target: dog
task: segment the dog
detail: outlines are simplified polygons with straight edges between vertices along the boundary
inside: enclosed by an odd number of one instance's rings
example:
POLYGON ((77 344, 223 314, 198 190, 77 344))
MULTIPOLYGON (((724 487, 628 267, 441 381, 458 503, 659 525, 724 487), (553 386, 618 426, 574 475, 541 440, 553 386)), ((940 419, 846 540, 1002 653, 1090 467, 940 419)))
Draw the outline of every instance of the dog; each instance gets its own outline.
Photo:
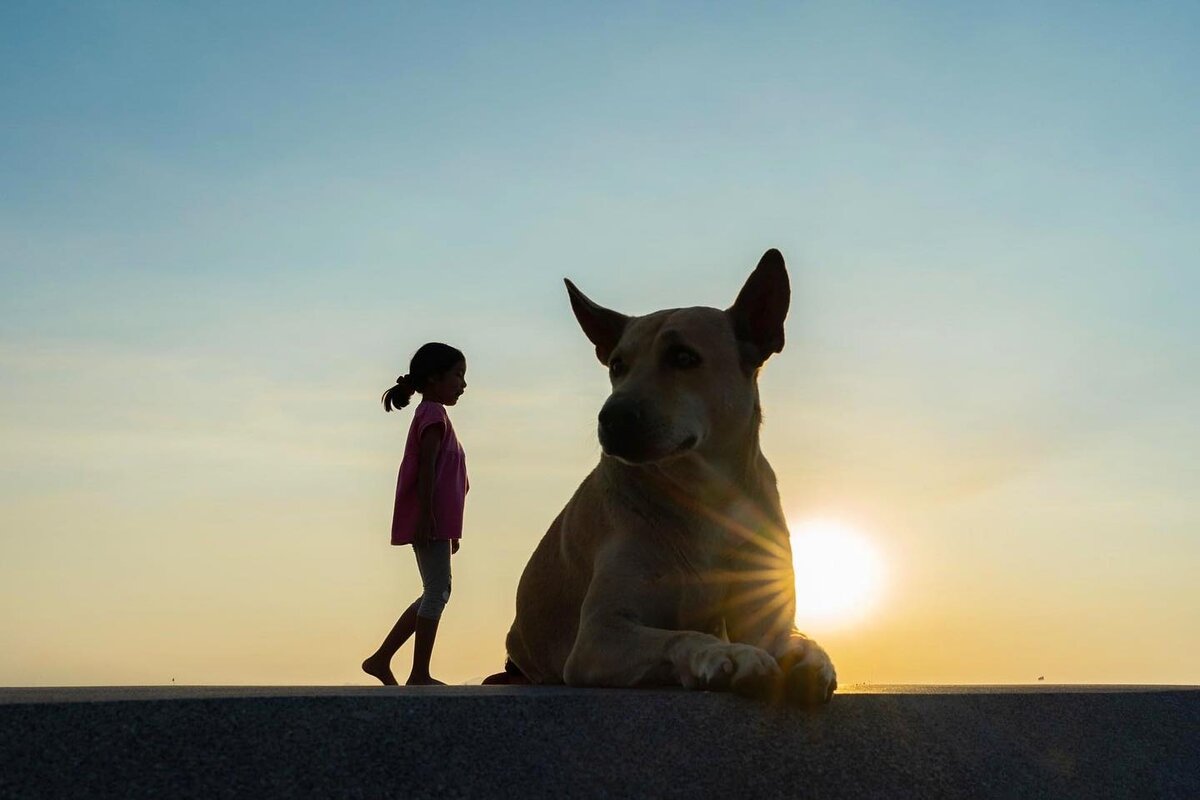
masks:
POLYGON ((610 376, 612 391, 598 414, 601 459, 559 514, 531 556, 518 585, 515 619, 506 640, 506 672, 487 681, 601 687, 680 685, 811 705, 829 702, 837 686, 835 669, 824 649, 796 629, 794 577, 790 542, 773 471, 758 447, 761 418, 757 376, 766 359, 782 350, 791 288, 782 254, 771 248, 763 256, 728 310, 694 306, 631 317, 595 304, 568 279, 564 280, 575 317, 610 376))

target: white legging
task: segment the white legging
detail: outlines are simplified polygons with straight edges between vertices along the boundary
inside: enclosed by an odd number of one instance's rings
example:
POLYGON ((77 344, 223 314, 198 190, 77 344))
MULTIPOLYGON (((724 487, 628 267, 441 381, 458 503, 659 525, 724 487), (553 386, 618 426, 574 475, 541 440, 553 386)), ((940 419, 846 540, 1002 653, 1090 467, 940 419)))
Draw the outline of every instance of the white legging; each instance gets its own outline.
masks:
POLYGON ((429 619, 439 619, 451 594, 451 542, 447 540, 431 540, 422 546, 414 543, 413 547, 423 585, 423 592, 418 610, 418 616, 429 619))

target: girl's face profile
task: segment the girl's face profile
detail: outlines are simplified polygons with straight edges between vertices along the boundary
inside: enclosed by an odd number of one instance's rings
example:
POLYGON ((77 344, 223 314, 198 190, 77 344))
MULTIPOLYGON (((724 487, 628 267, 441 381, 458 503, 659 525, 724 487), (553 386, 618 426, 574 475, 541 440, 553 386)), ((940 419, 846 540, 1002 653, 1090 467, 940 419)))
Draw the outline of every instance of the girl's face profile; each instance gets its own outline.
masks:
POLYGON ((424 396, 431 400, 450 406, 456 404, 458 399, 463 393, 467 385, 465 377, 466 369, 465 361, 461 361, 440 375, 431 376, 427 381, 424 396))

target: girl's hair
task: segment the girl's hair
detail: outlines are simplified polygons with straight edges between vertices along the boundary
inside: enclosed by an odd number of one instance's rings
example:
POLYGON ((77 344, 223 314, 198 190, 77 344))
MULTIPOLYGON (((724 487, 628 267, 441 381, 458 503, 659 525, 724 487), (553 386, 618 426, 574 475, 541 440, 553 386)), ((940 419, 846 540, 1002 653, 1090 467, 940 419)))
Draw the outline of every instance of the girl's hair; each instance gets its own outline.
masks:
POLYGON ((407 406, 414 392, 423 392, 427 379, 445 372, 461 362, 465 362, 465 356, 458 349, 446 344, 435 342, 430 342, 420 347, 411 358, 408 374, 398 377, 396 384, 384 392, 381 399, 386 411, 390 412, 393 408, 400 409, 407 406))

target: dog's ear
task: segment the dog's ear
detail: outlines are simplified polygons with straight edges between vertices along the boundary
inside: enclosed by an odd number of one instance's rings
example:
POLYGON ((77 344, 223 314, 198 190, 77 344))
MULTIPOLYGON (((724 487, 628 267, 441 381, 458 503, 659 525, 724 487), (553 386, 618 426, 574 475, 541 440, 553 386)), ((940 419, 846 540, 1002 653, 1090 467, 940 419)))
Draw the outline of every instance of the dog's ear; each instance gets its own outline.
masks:
POLYGON ((782 254, 775 248, 766 251, 741 290, 733 306, 727 310, 733 324, 736 338, 744 345, 745 357, 753 369, 761 366, 771 354, 780 352, 784 345, 784 323, 790 303, 790 285, 782 254))
POLYGON ((573 311, 585 335, 595 345, 597 357, 603 365, 607 366, 610 355, 620 338, 628 321, 629 317, 598 305, 585 296, 569 279, 564 279, 573 311))

